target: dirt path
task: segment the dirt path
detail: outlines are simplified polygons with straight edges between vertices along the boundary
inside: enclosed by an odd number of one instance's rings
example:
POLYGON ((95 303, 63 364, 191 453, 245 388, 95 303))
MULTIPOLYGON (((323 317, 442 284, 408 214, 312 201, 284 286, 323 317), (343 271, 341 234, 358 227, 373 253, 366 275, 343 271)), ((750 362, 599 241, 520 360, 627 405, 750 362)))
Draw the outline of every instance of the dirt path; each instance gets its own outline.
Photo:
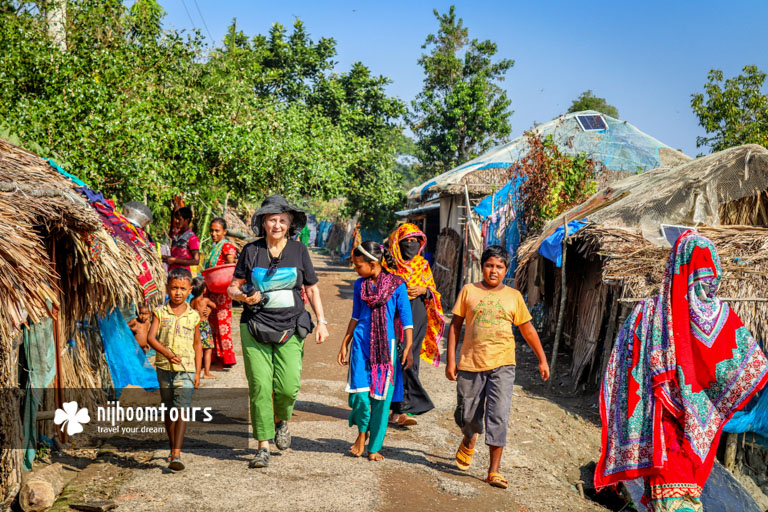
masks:
POLYGON ((328 258, 314 254, 313 258, 317 267, 331 338, 324 346, 308 340, 305 351, 302 387, 290 429, 293 436, 292 448, 282 453, 273 448, 270 468, 258 470, 248 469, 247 463, 254 453, 255 442, 245 434, 247 403, 242 391, 246 388, 239 338, 235 342, 239 365, 227 372, 217 372, 217 381, 204 381, 204 388, 233 390, 231 398, 242 426, 241 439, 233 444, 192 437, 185 447, 186 471, 171 474, 166 468, 167 449, 161 442, 137 447, 130 463, 111 460, 122 468, 111 491, 91 495, 115 498, 121 511, 170 510, 381 510, 437 510, 446 507, 474 507, 482 510, 585 511, 605 509, 580 497, 575 484, 580 478, 580 468, 599 454, 599 431, 594 422, 595 411, 566 400, 562 406, 541 397, 541 385, 535 381, 535 359, 527 346, 518 347, 518 377, 502 470, 511 483, 507 491, 492 488, 483 482, 488 464, 487 451, 482 443, 470 472, 459 472, 452 463, 460 434, 452 419, 456 398, 455 384, 444 379, 444 366, 437 368, 422 364, 421 377, 437 408, 419 419, 419 425, 408 430, 396 428, 389 429, 382 453, 387 460, 374 463, 345 454, 357 432, 347 424, 348 409, 344 390, 345 370, 335 364, 336 353, 350 316, 352 285, 357 275, 347 268, 331 264, 328 258))

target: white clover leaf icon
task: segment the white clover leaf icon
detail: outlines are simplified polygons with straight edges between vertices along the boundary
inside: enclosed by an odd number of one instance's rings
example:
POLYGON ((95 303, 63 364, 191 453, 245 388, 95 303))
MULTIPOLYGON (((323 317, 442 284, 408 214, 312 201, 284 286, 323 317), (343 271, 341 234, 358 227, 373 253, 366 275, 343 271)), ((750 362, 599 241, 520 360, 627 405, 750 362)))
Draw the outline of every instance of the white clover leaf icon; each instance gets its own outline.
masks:
POLYGON ((60 425, 63 432, 65 424, 67 428, 67 435, 71 435, 83 432, 83 424, 90 422, 88 410, 84 408, 78 409, 78 405, 76 401, 72 401, 63 403, 62 408, 55 411, 54 422, 56 425, 60 425))

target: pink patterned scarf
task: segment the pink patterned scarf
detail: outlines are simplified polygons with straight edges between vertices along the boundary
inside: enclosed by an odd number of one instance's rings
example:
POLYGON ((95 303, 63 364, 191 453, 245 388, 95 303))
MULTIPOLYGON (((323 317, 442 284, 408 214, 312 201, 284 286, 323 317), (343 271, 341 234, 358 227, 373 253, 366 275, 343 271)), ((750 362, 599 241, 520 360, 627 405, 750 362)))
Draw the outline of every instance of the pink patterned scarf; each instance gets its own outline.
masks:
POLYGON ((370 359, 372 380, 371 384, 372 390, 372 395, 382 395, 387 375, 394 375, 387 327, 386 304, 400 285, 405 282, 402 278, 382 270, 376 282, 370 277, 363 281, 361 289, 361 297, 372 310, 371 315, 370 359))

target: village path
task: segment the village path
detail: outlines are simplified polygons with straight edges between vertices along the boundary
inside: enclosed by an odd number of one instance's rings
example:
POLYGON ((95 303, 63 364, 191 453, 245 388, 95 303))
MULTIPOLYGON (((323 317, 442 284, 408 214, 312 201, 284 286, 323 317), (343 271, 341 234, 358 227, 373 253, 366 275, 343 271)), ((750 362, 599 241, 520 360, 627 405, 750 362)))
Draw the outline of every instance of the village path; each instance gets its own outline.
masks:
MULTIPOLYGON (((167 448, 156 449, 146 463, 132 469, 120 486, 110 493, 121 511, 170 510, 380 510, 436 510, 468 507, 481 510, 546 511, 586 511, 606 509, 580 497, 575 484, 580 478, 580 468, 599 454, 599 431, 594 422, 594 413, 565 407, 541 397, 541 384, 535 381, 535 360, 526 345, 518 348, 518 377, 509 428, 509 443, 502 462, 502 470, 511 482, 508 490, 493 489, 483 482, 488 462, 486 446, 481 445, 472 468, 467 473, 456 470, 453 460, 460 435, 452 417, 456 398, 455 384, 444 379, 444 367, 435 368, 422 363, 421 377, 437 408, 418 419, 420 424, 410 429, 389 428, 382 452, 386 459, 379 463, 351 457, 346 453, 357 432, 347 424, 347 396, 344 392, 345 370, 336 364, 335 357, 351 313, 352 284, 357 276, 349 267, 333 264, 328 256, 313 253, 331 337, 323 346, 307 340, 301 389, 290 428, 293 438, 291 449, 279 453, 273 445, 271 465, 264 469, 249 469, 247 464, 255 452, 255 441, 241 441, 239 447, 203 448, 205 441, 190 436, 183 451, 187 470, 173 474, 166 469, 167 448)), ((244 390, 246 386, 238 335, 235 340, 238 363, 232 370, 217 373, 217 381, 204 381, 204 388, 244 390)), ((243 391, 238 400, 248 408, 243 391)))

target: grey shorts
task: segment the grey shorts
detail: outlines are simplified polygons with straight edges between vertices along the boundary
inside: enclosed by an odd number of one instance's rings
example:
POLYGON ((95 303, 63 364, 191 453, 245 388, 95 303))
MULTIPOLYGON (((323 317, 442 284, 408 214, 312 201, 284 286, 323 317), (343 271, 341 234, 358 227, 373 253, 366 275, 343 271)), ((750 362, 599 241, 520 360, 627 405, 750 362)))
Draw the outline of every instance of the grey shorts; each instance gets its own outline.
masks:
POLYGON ((160 369, 156 369, 160 389, 161 401, 169 408, 186 408, 191 407, 194 390, 194 378, 195 374, 191 372, 177 372, 160 369))
POLYGON ((483 432, 483 423, 485 427, 485 444, 492 446, 506 446, 507 425, 509 417, 515 377, 515 365, 507 365, 490 370, 480 372, 458 371, 457 378, 457 406, 454 416, 456 422, 465 436, 470 437, 483 432))

